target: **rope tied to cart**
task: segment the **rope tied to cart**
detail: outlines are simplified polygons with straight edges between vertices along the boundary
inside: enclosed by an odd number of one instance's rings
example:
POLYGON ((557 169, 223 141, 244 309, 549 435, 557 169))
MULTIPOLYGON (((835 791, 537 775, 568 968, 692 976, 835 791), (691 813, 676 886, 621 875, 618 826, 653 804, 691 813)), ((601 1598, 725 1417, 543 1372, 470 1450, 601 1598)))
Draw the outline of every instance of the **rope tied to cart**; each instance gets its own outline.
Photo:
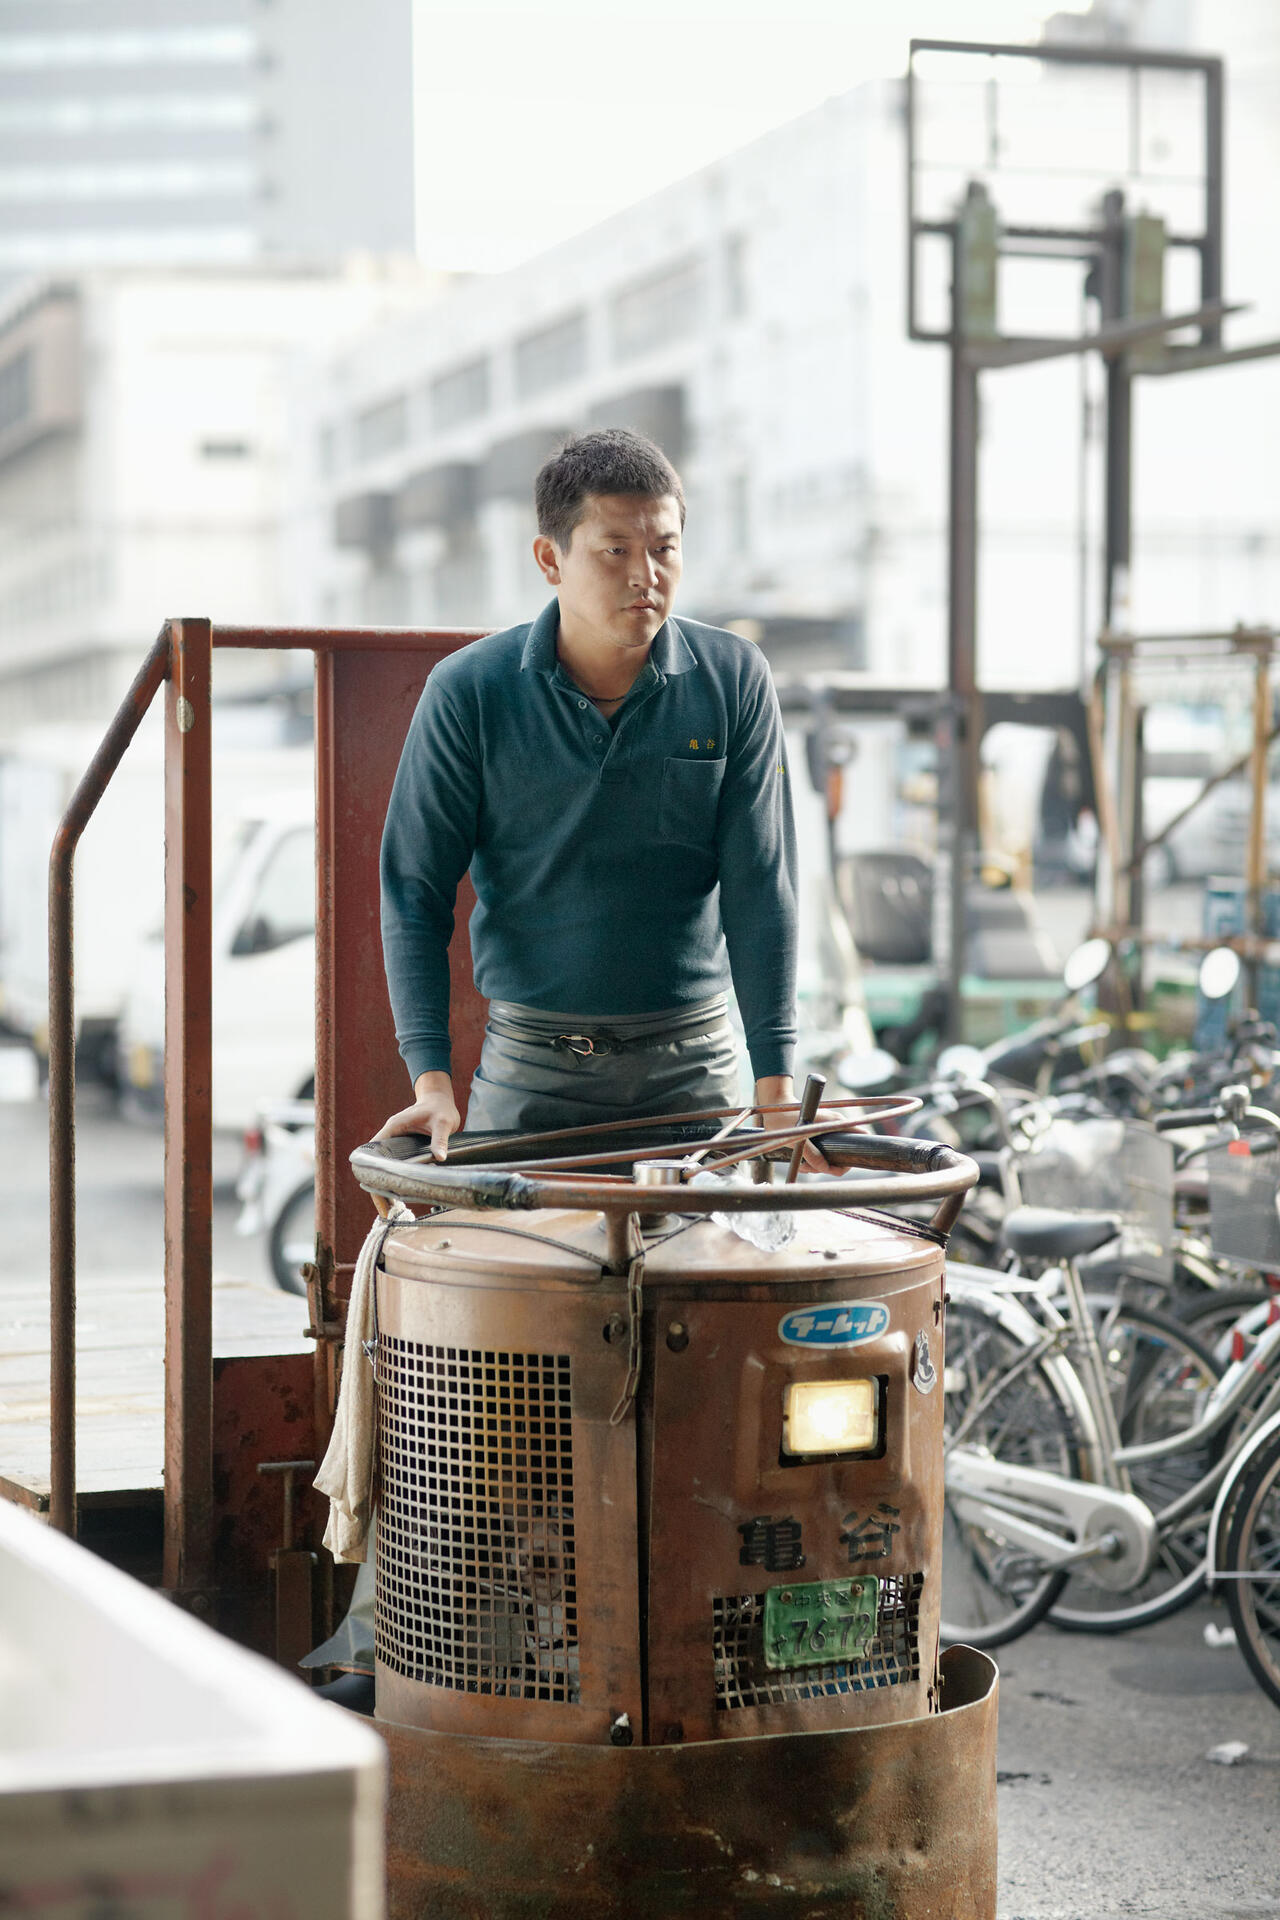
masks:
POLYGON ((332 1435, 313 1485, 331 1501, 329 1517, 323 1543, 337 1561, 361 1563, 366 1559, 368 1536, 372 1520, 376 1466, 376 1359, 377 1335, 376 1273, 387 1239, 400 1228, 417 1224, 415 1214, 402 1200, 392 1198, 385 1214, 375 1219, 357 1257, 347 1314, 346 1343, 348 1355, 357 1348, 371 1364, 364 1366, 344 1362, 332 1435))

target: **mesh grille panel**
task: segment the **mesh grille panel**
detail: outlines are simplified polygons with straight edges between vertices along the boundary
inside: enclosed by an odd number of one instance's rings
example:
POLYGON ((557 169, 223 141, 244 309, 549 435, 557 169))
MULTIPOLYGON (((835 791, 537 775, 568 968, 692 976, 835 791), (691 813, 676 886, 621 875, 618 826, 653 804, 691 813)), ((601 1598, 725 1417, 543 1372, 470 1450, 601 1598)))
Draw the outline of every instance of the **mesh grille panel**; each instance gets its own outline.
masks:
POLYGON ((566 1356, 432 1347, 382 1333, 379 1342, 381 1484, 375 1629, 378 1658, 403 1677, 463 1692, 575 1703, 579 1696, 574 1530, 570 1359, 566 1356))
POLYGON ((918 1619, 922 1574, 883 1576, 879 1581, 879 1630, 873 1649, 866 1659, 783 1670, 768 1669, 765 1664, 763 1636, 764 1594, 752 1594, 713 1598, 712 1607, 716 1707, 722 1710, 783 1704, 889 1686, 919 1678, 918 1619))

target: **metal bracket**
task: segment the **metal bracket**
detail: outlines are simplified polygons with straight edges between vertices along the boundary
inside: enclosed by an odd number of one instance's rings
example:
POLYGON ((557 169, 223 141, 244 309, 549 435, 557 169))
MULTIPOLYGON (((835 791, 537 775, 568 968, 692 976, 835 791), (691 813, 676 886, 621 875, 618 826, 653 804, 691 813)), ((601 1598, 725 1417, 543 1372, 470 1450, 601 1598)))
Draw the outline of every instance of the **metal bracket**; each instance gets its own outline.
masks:
POLYGON ((336 1300, 333 1289, 336 1265, 332 1249, 317 1239, 315 1260, 302 1266, 301 1273, 306 1285, 310 1322, 305 1330, 306 1337, 319 1341, 342 1343, 345 1338, 345 1304, 336 1300))

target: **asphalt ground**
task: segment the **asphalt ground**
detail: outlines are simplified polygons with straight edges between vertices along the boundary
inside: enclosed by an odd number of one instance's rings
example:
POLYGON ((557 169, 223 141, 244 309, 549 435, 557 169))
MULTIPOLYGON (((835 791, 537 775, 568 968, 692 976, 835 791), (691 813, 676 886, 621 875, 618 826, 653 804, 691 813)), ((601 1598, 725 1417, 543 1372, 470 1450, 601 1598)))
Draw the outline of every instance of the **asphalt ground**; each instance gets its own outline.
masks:
MULTIPOLYGON (((1207 1645, 1204 1627, 1225 1625, 1225 1613, 1203 1602, 1170 1620, 1122 1637, 1067 1635, 1045 1625, 997 1655, 1001 1669, 999 1750, 1000 1920, 1250 1920, 1280 1915, 1280 1710, 1258 1690, 1235 1647, 1207 1645), (1209 1750, 1232 1740, 1247 1745, 1243 1761, 1227 1767, 1208 1760, 1209 1750)), ((160 1134, 120 1120, 100 1089, 84 1089, 78 1115, 79 1260, 85 1272, 160 1273, 163 1243, 160 1134)), ((47 1269, 47 1110, 40 1099, 0 1099, 0 1273, 32 1275, 47 1269)), ((215 1150, 214 1269, 269 1285, 262 1242, 238 1239, 233 1232, 238 1142, 222 1138, 215 1150)), ((3 1335, 3 1281, 0 1277, 0 1339, 3 1335)))

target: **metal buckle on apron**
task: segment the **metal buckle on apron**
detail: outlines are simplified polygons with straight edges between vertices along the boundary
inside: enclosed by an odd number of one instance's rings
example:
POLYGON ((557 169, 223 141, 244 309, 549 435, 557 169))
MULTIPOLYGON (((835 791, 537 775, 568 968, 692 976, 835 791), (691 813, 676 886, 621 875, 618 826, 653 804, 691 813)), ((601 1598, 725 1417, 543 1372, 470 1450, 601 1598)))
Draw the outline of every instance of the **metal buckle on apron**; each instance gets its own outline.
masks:
POLYGON ((615 1046, 598 1043, 592 1036, 577 1033, 557 1035, 552 1044, 556 1049, 570 1052, 581 1058, 589 1058, 599 1054, 610 1053, 617 1050, 615 1046))

